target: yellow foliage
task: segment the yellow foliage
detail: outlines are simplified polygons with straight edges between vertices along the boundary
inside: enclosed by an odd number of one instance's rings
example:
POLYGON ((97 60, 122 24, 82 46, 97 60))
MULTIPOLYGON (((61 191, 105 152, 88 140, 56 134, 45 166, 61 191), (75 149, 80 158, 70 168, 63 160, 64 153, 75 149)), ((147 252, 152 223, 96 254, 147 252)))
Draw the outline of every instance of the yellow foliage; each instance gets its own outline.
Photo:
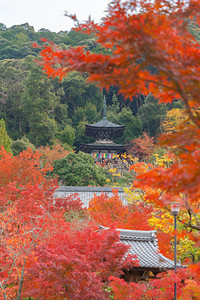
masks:
POLYGON ((142 201, 143 199, 143 193, 141 191, 137 190, 131 190, 128 188, 124 188, 125 197, 127 202, 131 203, 135 202, 133 203, 137 203, 138 201, 142 201))
POLYGON ((111 168, 110 167, 109 172, 114 173, 118 170, 115 168, 111 168))
POLYGON ((187 118, 187 116, 184 109, 183 109, 175 108, 177 109, 173 109, 167 112, 166 116, 162 124, 162 127, 165 133, 174 133, 179 131, 179 130, 178 126, 184 122, 187 118))
POLYGON ((120 177, 121 175, 121 173, 117 173, 112 175, 120 177))
POLYGON ((155 160, 154 164, 156 165, 154 166, 164 167, 168 167, 172 162, 173 164, 173 161, 169 154, 165 153, 167 154, 165 154, 162 156, 160 158, 158 154, 154 154, 151 156, 153 156, 155 160))
POLYGON ((140 160, 136 157, 134 158, 130 156, 131 157, 131 161, 134 163, 138 163, 139 161, 140 160))
POLYGON ((173 224, 173 216, 168 212, 163 212, 161 216, 160 213, 158 216, 154 214, 152 214, 152 216, 148 221, 149 225, 156 230, 160 230, 165 233, 172 233, 174 229, 173 224))
POLYGON ((183 236, 179 241, 177 248, 179 255, 183 258, 193 257, 193 259, 198 260, 198 259, 200 256, 200 249, 199 247, 195 247, 195 242, 187 237, 183 238, 183 236))

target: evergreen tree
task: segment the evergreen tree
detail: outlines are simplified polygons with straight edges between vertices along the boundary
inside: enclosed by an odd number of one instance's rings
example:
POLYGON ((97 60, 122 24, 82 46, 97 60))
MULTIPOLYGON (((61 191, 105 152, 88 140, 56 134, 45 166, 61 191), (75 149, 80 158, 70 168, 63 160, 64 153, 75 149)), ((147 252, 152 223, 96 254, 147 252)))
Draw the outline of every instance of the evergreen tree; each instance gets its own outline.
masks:
POLYGON ((7 133, 6 128, 5 122, 2 118, 0 121, 0 146, 3 146, 4 147, 6 151, 12 153, 11 146, 12 141, 11 140, 7 133))
POLYGON ((143 131, 147 132, 148 135, 152 137, 156 136, 160 131, 160 125, 166 114, 166 106, 163 104, 159 104, 157 99, 155 99, 152 95, 148 95, 145 99, 144 103, 139 109, 138 114, 138 118, 142 121, 143 131))
POLYGON ((54 165, 54 169, 53 173, 59 176, 59 180, 60 180, 62 184, 72 186, 86 186, 90 185, 95 186, 104 186, 109 175, 104 168, 96 165, 93 158, 90 154, 79 151, 77 154, 73 153, 70 153, 65 157, 59 160, 55 161, 54 165))

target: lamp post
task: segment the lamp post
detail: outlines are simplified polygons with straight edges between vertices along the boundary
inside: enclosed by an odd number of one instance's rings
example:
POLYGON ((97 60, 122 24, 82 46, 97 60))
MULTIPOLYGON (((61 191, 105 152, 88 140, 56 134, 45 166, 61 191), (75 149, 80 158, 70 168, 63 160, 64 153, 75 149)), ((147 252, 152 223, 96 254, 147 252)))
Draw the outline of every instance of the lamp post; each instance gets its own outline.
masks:
MULTIPOLYGON (((177 269, 177 237, 176 233, 177 227, 177 217, 179 213, 180 207, 180 203, 178 202, 175 202, 171 203, 171 210, 172 214, 174 217, 174 270, 176 275, 177 269)), ((174 300, 177 300, 177 285, 178 284, 174 283, 174 300)))

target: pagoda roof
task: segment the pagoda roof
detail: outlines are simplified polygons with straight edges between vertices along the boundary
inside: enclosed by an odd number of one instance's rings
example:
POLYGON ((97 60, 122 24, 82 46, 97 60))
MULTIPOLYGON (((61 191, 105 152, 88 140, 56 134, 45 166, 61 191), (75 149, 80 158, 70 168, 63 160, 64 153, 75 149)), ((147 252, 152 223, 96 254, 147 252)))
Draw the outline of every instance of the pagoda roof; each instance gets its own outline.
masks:
POLYGON ((85 128, 85 134, 89 136, 97 136, 101 130, 101 132, 108 130, 107 131, 107 133, 109 129, 109 133, 112 137, 113 138, 117 137, 122 136, 125 128, 125 126, 123 125, 116 124, 108 120, 106 116, 106 109, 107 111, 106 104, 106 100, 104 95, 103 108, 103 116, 102 120, 93 124, 87 124, 85 128))
POLYGON ((124 153, 125 151, 125 146, 121 144, 109 143, 100 143, 94 142, 96 143, 86 144, 82 144, 81 147, 81 151, 88 152, 86 153, 91 153, 91 152, 96 150, 97 151, 102 151, 104 150, 109 152, 112 151, 119 153, 124 153))
POLYGON ((114 138, 117 137, 122 136, 124 131, 125 127, 124 125, 119 125, 109 121, 105 116, 102 120, 96 123, 92 124, 87 124, 85 128, 85 134, 89 136, 96 136, 100 131, 107 130, 111 130, 113 139, 114 138))
POLYGON ((95 127, 102 128, 125 128, 125 126, 123 125, 116 124, 110 121, 105 117, 100 121, 96 123, 92 124, 85 125, 87 126, 97 128, 95 127))

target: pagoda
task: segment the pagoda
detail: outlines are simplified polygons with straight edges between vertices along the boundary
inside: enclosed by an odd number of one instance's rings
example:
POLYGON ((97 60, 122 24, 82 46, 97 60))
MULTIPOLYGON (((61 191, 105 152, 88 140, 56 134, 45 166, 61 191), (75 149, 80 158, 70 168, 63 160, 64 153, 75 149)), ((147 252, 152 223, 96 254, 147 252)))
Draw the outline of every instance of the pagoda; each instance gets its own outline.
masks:
POLYGON ((120 144, 116 144, 113 140, 118 137, 122 137, 125 127, 124 125, 119 125, 109 121, 106 116, 106 100, 104 95, 103 114, 103 119, 97 123, 91 124, 86 125, 85 131, 85 135, 95 137, 95 142, 90 144, 82 144, 81 147, 81 151, 88 153, 91 153, 92 156, 97 159, 111 159, 113 158, 117 155, 121 154, 125 152, 125 148, 124 145, 120 144))

